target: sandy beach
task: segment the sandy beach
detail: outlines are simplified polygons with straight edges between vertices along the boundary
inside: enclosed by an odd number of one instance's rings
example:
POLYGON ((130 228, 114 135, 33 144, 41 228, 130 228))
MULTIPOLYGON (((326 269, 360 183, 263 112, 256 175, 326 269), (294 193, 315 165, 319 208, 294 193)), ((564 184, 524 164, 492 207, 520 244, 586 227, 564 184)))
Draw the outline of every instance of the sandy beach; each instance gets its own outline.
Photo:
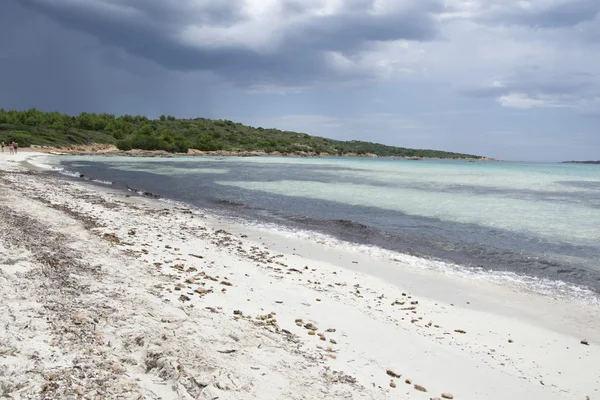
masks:
POLYGON ((16 156, 0 154, 0 395, 16 399, 318 399, 600 399, 600 306, 544 296, 493 283, 415 267, 404 262, 383 259, 343 247, 238 224, 181 205, 73 181, 28 168, 25 161, 38 153, 22 152, 16 156))

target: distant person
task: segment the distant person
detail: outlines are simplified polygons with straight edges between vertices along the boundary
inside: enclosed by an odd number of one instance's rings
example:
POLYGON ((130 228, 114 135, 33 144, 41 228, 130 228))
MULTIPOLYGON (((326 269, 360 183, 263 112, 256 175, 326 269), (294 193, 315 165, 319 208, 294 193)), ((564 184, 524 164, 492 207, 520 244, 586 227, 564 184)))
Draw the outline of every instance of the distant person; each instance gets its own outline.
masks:
POLYGON ((9 154, 13 155, 12 154, 14 153, 13 146, 13 142, 10 142, 9 145, 9 154))
POLYGON ((14 153, 17 154, 18 147, 18 143, 16 142, 13 143, 14 149, 14 153))
POLYGON ((4 149, 5 145, 3 141, 1 143, 1 147, 2 153, 4 153, 4 149))

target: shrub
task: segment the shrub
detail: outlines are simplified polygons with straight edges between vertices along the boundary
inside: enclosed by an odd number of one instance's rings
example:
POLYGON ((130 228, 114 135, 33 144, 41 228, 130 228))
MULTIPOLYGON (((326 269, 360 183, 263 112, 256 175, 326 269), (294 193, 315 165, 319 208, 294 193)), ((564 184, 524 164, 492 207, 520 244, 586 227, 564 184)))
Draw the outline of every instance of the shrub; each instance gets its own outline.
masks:
POLYGON ((131 140, 118 140, 116 144, 116 145, 119 150, 126 151, 132 150, 132 144, 131 140))

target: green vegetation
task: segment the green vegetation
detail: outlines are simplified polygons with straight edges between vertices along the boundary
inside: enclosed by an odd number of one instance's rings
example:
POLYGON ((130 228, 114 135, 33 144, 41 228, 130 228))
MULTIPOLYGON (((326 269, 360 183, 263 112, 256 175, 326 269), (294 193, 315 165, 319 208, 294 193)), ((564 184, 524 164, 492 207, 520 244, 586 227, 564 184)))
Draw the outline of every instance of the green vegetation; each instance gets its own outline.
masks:
POLYGON ((41 112, 35 109, 24 111, 6 111, 0 108, 0 139, 7 143, 11 141, 17 141, 21 147, 36 145, 59 147, 90 144, 115 144, 120 150, 142 149, 184 153, 191 149, 206 151, 224 150, 233 152, 252 151, 278 152, 283 154, 304 153, 327 153, 332 155, 357 154, 373 154, 381 156, 452 158, 482 158, 478 156, 433 150, 424 150, 396 147, 361 141, 338 141, 306 134, 272 129, 256 128, 225 120, 212 120, 203 118, 183 119, 162 115, 155 121, 143 116, 124 115, 117 117, 111 114, 97 114, 83 113, 78 116, 71 116, 54 112, 41 112))

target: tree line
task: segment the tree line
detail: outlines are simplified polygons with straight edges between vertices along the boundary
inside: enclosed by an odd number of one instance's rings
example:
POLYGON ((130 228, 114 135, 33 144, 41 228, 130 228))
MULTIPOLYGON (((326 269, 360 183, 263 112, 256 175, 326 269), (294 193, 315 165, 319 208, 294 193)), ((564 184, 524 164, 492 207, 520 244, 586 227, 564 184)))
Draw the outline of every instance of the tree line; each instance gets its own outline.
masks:
POLYGON ((141 149, 146 150, 162 150, 174 153, 186 153, 190 149, 205 151, 214 151, 221 150, 234 152, 251 151, 264 151, 269 153, 294 154, 303 153, 316 154, 327 153, 331 155, 358 154, 373 154, 382 156, 448 158, 482 158, 474 155, 433 150, 404 148, 362 141, 340 141, 294 132, 248 126, 228 120, 214 120, 203 118, 181 119, 168 115, 162 115, 157 119, 150 119, 146 116, 125 114, 118 116, 106 113, 98 114, 84 112, 76 116, 53 112, 42 112, 33 108, 25 111, 9 110, 0 109, 0 140, 17 142, 24 147, 35 145, 63 147, 67 146, 98 143, 114 144, 121 150, 141 149))

